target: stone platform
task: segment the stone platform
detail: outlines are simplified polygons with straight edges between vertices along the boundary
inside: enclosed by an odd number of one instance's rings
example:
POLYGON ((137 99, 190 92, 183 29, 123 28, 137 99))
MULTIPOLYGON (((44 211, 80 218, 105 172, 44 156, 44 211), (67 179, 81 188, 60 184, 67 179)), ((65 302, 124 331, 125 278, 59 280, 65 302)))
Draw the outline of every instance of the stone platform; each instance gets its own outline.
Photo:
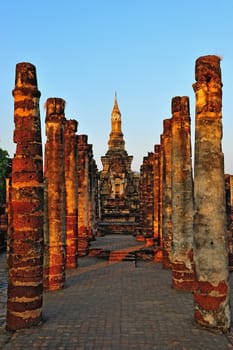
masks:
MULTIPOLYGON (((137 269, 131 261, 111 262, 88 256, 79 259, 79 265, 77 269, 67 271, 65 288, 55 292, 48 292, 44 294, 43 323, 37 327, 23 330, 12 333, 5 331, 5 320, 2 316, 0 326, 0 349, 7 350, 39 349, 62 350, 155 350, 226 350, 233 349, 233 332, 226 335, 220 333, 198 328, 193 319, 193 300, 191 292, 179 292, 171 288, 171 271, 163 270, 161 265, 153 262, 138 261, 137 269)), ((119 250, 142 246, 142 242, 136 242, 134 237, 126 236, 116 236, 112 235, 98 238, 90 244, 93 249, 119 250)), ((1 285, 0 289, 1 301, 1 315, 4 315, 3 309, 6 301, 6 283, 5 254, 1 254, 0 260, 1 285)), ((233 289, 233 279, 231 274, 231 286, 233 289)))

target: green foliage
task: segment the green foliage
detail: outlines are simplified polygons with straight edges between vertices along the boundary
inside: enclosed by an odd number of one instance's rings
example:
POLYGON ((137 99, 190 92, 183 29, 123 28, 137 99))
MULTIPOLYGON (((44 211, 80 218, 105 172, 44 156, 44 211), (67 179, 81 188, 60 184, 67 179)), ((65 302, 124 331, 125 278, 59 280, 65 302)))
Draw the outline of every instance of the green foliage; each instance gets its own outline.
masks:
POLYGON ((7 151, 0 148, 0 204, 4 204, 6 199, 6 191, 5 180, 7 173, 9 161, 9 155, 7 151))

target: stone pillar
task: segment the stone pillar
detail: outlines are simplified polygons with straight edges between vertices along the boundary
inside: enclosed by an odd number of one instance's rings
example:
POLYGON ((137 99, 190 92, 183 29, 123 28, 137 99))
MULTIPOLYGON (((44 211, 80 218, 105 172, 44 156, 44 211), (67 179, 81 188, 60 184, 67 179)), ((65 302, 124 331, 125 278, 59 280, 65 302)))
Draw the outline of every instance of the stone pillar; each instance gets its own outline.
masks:
POLYGON ((77 126, 78 124, 76 120, 67 120, 65 123, 65 176, 66 198, 66 268, 77 268, 77 247, 78 243, 77 238, 77 193, 78 195, 77 186, 77 155, 76 138, 77 126))
POLYGON ((88 237, 89 241, 94 239, 94 205, 93 207, 94 201, 94 196, 93 198, 94 192, 94 175, 93 170, 94 172, 93 163, 94 159, 93 158, 93 148, 92 144, 88 144, 88 194, 87 192, 88 198, 88 237))
POLYGON ((93 239, 95 239, 95 237, 97 234, 97 228, 99 217, 98 212, 99 214, 99 207, 98 188, 98 170, 96 162, 93 158, 92 160, 92 166, 91 164, 92 170, 92 174, 91 178, 92 184, 92 213, 93 213, 92 217, 94 218, 92 220, 93 224, 92 222, 93 229, 92 227, 93 233, 93 239))
POLYGON ((172 284, 175 289, 184 290, 193 290, 194 284, 193 251, 193 187, 192 172, 191 149, 190 121, 189 102, 188 97, 184 96, 182 97, 174 97, 172 100, 172 169, 171 173, 172 189, 172 223, 173 245, 172 274, 172 284))
POLYGON ((233 228, 232 223, 233 225, 233 176, 226 173, 225 178, 225 184, 226 200, 226 204, 227 224, 227 235, 228 255, 228 262, 230 271, 232 271, 233 269, 233 243, 232 238, 233 228))
POLYGON ((154 238, 158 243, 159 245, 160 238, 159 240, 160 222, 160 208, 159 204, 160 200, 160 145, 155 145, 154 148, 154 160, 153 164, 154 182, 154 189, 153 204, 154 210, 153 217, 154 229, 153 227, 154 233, 154 238))
POLYGON ((45 148, 45 167, 44 171, 45 185, 45 245, 44 268, 44 288, 47 290, 55 290, 63 288, 65 280, 65 243, 66 239, 65 234, 65 189, 64 166, 64 128, 65 118, 64 114, 65 102, 62 98, 49 98, 46 102, 46 134, 47 138, 45 148))
POLYGON ((93 154, 93 147, 90 143, 89 148, 89 199, 89 238, 90 240, 94 240, 96 235, 97 227, 97 214, 98 208, 97 210, 98 204, 98 190, 97 177, 98 171, 96 163, 93 154))
POLYGON ((12 164, 12 181, 9 200, 10 212, 10 227, 8 233, 8 260, 9 274, 7 307, 6 328, 9 330, 16 330, 37 325, 42 320, 43 266, 43 165, 39 103, 40 93, 37 87, 36 67, 29 63, 20 63, 16 65, 16 72, 15 87, 13 91, 14 101, 14 120, 15 124, 14 141, 17 144, 16 151, 12 164))
POLYGON ((88 192, 88 149, 89 149, 87 141, 88 139, 87 135, 77 135, 78 159, 78 256, 84 256, 88 254, 89 245, 88 232, 89 229, 88 224, 88 217, 89 213, 88 198, 89 193, 88 192))
POLYGON ((163 246, 163 266, 166 270, 171 268, 172 254, 172 217, 171 219, 172 211, 171 184, 171 119, 164 119, 163 138, 163 179, 162 177, 163 185, 163 196, 162 200, 163 220, 162 224, 163 246))
POLYGON ((160 163, 159 174, 160 178, 159 189, 159 219, 160 223, 159 228, 159 245, 163 253, 163 166, 164 158, 163 153, 164 155, 164 148, 163 143, 164 137, 162 133, 160 136, 160 163))
POLYGON ((143 232, 145 238, 153 238, 153 215, 154 217, 153 208, 153 189, 154 185, 153 168, 153 163, 154 153, 150 152, 147 156, 143 158, 143 163, 140 169, 140 217, 141 215, 140 221, 140 225, 143 232))
POLYGON ((195 73, 196 83, 192 85, 196 96, 195 148, 194 199, 194 207, 195 211, 194 220, 194 259, 196 274, 196 286, 194 292, 194 297, 195 319, 198 324, 210 328, 216 328, 225 331, 230 328, 230 321, 228 271, 226 233, 226 211, 225 194, 224 171, 224 158, 221 145, 222 133, 222 88, 220 62, 220 58, 216 56, 204 56, 197 59, 196 64, 195 73))

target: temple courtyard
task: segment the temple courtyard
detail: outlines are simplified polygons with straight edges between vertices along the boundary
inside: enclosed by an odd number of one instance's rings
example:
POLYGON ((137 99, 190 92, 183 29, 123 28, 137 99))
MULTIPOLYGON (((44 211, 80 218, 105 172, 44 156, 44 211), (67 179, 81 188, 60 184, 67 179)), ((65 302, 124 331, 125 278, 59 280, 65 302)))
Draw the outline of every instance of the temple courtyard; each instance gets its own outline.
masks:
MULTIPOLYGON (((233 332, 224 334, 200 328, 195 324, 193 314, 193 300, 192 293, 177 291, 171 288, 171 270, 163 270, 161 263, 155 263, 150 257, 141 259, 136 262, 130 258, 125 261, 109 260, 107 252, 120 251, 123 257, 124 252, 134 251, 143 248, 143 242, 137 242, 133 236, 127 235, 107 235, 103 237, 98 237, 91 244, 90 255, 80 258, 78 269, 67 270, 65 288, 57 291, 44 293, 43 321, 39 326, 14 332, 7 332, 5 328, 6 296, 7 286, 6 259, 5 253, 0 254, 0 349, 52 349, 61 350, 65 349, 74 350, 175 350, 225 350, 233 349, 233 332), (100 250, 106 253, 106 257, 97 257, 100 250)), ((233 294, 233 277, 230 273, 231 285, 231 301, 233 294)))

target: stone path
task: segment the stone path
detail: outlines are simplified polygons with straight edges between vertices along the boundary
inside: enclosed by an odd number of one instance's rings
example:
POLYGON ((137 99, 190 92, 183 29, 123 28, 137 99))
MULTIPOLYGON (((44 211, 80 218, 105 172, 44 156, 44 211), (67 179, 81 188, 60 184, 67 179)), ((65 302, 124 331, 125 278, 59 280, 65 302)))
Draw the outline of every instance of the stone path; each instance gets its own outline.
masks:
MULTIPOLYGON (((79 268, 67 271, 66 287, 62 290, 44 294, 43 323, 37 327, 23 330, 12 333, 5 331, 5 321, 1 320, 0 333, 0 350, 20 349, 93 350, 204 350, 233 350, 233 337, 231 333, 227 335, 198 328, 193 319, 193 303, 192 294, 188 292, 179 292, 171 289, 171 272, 162 269, 161 265, 150 262, 138 262, 136 269, 132 262, 111 263, 92 257, 79 258, 79 268)), ((123 236, 104 236, 91 243, 93 248, 118 249, 136 245, 133 237, 123 236)), ((1 282, 4 277, 4 253, 0 258, 0 264, 1 282)), ((4 305, 4 294, 6 289, 5 285, 0 288, 1 300, 4 305)), ((231 277, 231 283, 233 288, 233 282, 231 277)))

